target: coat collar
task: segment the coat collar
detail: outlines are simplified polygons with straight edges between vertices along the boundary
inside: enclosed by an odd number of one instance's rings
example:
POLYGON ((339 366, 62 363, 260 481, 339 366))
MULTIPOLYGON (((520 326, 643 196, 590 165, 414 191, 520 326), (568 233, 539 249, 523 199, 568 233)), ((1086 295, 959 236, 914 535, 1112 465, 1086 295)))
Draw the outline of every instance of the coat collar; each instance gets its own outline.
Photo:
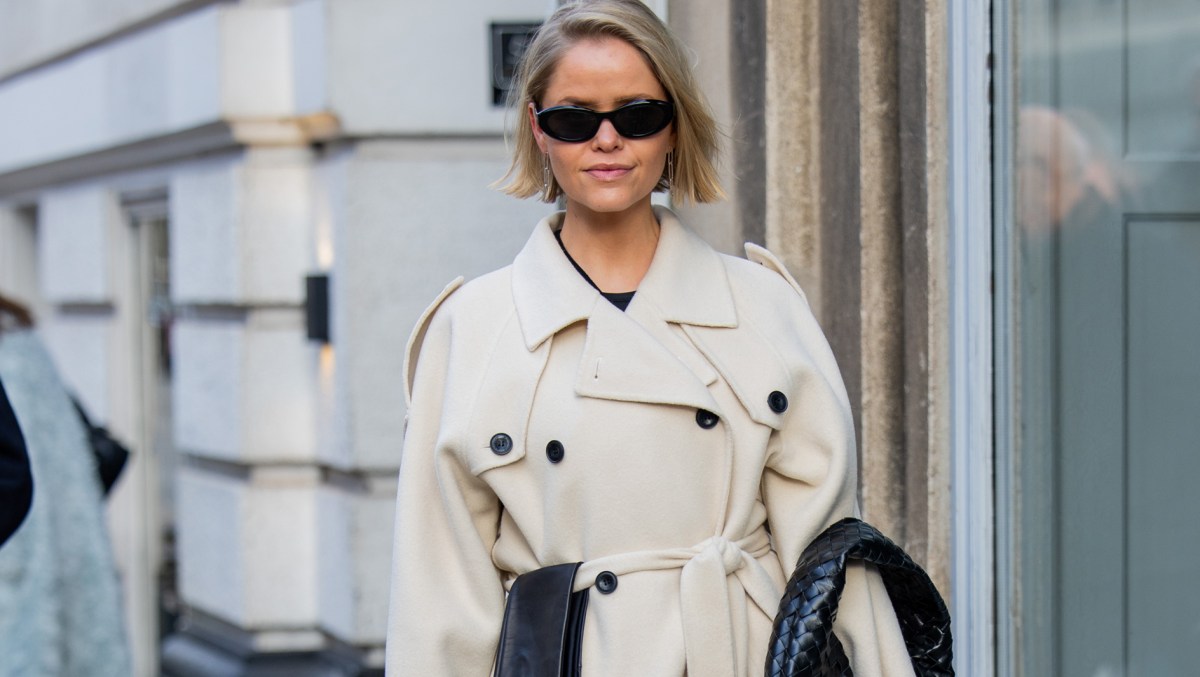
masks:
MULTIPOLYGON (((699 237, 686 228, 670 210, 657 206, 653 209, 660 224, 660 239, 650 266, 628 311, 640 314, 652 308, 664 321, 707 327, 737 327, 737 317, 725 267, 718 253, 699 237)), ((608 304, 577 272, 563 254, 554 236, 554 230, 560 227, 564 212, 558 212, 540 221, 525 246, 515 259, 512 270, 512 286, 517 313, 526 347, 532 351, 554 333, 575 322, 591 318, 600 303, 608 304)))

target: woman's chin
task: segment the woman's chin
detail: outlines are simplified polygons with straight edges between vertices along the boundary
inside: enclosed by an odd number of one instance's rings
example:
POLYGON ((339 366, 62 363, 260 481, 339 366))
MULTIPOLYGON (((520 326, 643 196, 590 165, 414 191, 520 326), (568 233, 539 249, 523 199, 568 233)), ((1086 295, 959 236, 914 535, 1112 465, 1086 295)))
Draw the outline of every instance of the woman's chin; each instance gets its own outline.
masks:
POLYGON ((635 195, 625 191, 604 191, 610 194, 591 195, 582 200, 568 199, 568 207, 597 214, 616 214, 625 213, 638 208, 649 206, 649 193, 635 195))

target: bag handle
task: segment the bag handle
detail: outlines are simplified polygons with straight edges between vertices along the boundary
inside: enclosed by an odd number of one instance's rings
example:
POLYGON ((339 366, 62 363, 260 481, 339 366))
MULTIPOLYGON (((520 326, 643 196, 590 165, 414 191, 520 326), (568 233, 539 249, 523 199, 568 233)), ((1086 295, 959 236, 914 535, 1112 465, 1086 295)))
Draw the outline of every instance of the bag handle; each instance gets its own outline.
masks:
POLYGON ((788 583, 775 620, 766 663, 766 677, 849 677, 853 674, 842 646, 832 629, 844 583, 847 560, 861 560, 877 567, 890 597, 917 677, 953 677, 950 617, 944 602, 928 575, 895 543, 861 520, 846 518, 825 529, 803 552, 788 583))

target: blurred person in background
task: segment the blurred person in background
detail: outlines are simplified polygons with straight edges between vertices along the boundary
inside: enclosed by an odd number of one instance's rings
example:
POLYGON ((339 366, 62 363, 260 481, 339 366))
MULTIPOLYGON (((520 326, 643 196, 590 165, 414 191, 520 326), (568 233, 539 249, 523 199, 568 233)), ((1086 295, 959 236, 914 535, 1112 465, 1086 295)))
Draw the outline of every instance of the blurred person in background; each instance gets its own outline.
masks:
POLYGON ((0 305, 0 376, 22 431, 37 489, 26 521, 0 551, 0 677, 128 677, 131 673, 130 653, 126 640, 116 572, 108 543, 101 483, 85 427, 35 330, 29 312, 6 298, 0 305))
MULTIPOLYGON (((507 193, 551 202, 563 198, 566 209, 542 219, 512 265, 465 284, 452 283, 423 315, 410 340, 406 365, 408 420, 400 469, 386 671, 395 677, 479 676, 516 666, 515 674, 545 674, 522 662, 548 648, 565 656, 562 674, 724 677, 762 674, 773 623, 785 582, 803 548, 828 525, 858 512, 855 431, 839 369, 799 287, 775 257, 761 247, 746 247, 755 262, 718 254, 667 209, 651 205, 651 193, 668 190, 675 200, 710 202, 723 197, 714 168, 719 133, 690 71, 688 52, 649 9, 635 0, 566 3, 539 29, 523 59, 514 93, 518 122, 507 193), (548 589, 512 588, 538 572, 548 589), (547 628, 525 620, 551 614, 547 628)), ((876 570, 851 563, 835 628, 859 677, 913 674, 897 620, 876 570)))
POLYGON ((1017 175, 1021 199, 1018 205, 1018 222, 1027 232, 1046 234, 1062 224, 1068 215, 1085 195, 1089 151, 1086 140, 1076 127, 1056 110, 1038 106, 1030 106, 1021 110, 1019 117, 1017 155, 1017 175))
POLYGON ((1083 110, 1062 111, 1040 106, 1028 106, 1019 113, 1017 168, 1021 199, 1018 204, 1018 222, 1029 236, 1050 236, 1065 229, 1079 231, 1118 221, 1121 210, 1137 203, 1139 182, 1123 170, 1112 149, 1111 136, 1094 116, 1083 110))

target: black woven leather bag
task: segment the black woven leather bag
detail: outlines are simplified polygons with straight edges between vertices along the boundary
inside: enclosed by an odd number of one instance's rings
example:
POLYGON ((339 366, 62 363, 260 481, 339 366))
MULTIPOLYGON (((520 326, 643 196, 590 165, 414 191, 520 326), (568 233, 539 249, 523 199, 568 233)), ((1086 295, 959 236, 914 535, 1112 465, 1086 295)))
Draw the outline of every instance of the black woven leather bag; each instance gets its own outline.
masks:
POLYGON ((901 549, 871 526, 857 519, 846 518, 826 529, 803 552, 788 583, 776 617, 766 662, 766 677, 851 677, 853 673, 840 642, 832 630, 844 584, 847 560, 862 560, 877 567, 890 597, 917 677, 953 677, 950 617, 944 602, 927 574, 901 549))

